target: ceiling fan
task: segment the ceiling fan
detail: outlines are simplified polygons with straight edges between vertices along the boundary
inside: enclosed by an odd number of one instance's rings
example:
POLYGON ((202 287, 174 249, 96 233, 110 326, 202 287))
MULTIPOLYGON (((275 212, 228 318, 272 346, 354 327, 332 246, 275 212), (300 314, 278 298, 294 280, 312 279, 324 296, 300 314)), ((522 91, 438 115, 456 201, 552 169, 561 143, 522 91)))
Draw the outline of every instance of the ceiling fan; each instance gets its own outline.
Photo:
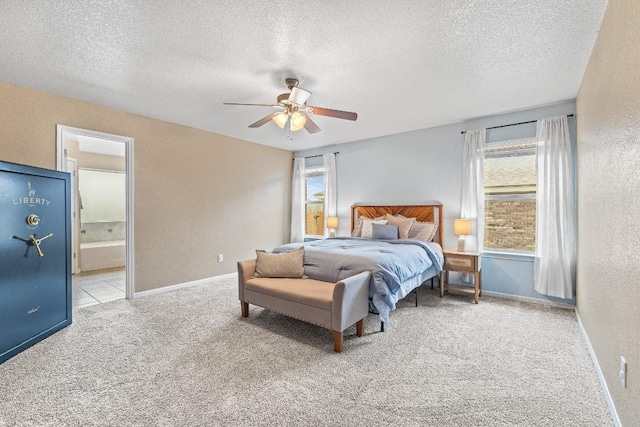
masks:
POLYGON ((293 78, 287 78, 285 82, 290 92, 281 94, 277 97, 277 104, 254 104, 232 103, 224 103, 224 105, 258 106, 279 108, 284 111, 270 114, 254 123, 248 126, 251 128, 256 128, 265 124, 270 121, 274 121, 280 128, 286 128, 292 131, 297 131, 303 128, 313 135, 321 130, 313 120, 307 115, 303 114, 303 112, 311 114, 355 121, 358 113, 305 105, 312 93, 298 87, 298 80, 293 78))

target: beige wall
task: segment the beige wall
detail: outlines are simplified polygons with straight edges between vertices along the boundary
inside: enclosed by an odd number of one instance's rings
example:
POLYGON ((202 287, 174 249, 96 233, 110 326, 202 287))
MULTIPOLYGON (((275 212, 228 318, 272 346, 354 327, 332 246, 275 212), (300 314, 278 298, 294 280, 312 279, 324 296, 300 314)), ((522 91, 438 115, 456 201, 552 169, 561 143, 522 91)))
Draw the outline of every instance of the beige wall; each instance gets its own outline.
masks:
POLYGON ((270 249, 288 240, 290 209, 291 152, 268 147, 203 131, 0 82, 0 160, 54 169, 56 165, 56 125, 60 124, 134 138, 135 248, 135 278, 136 292, 182 283, 236 271, 236 261, 254 256, 256 248, 270 249), (224 263, 217 263, 217 253, 224 253, 224 263))
POLYGON ((578 238, 577 287, 577 309, 595 353, 620 420, 623 426, 640 426, 640 236, 638 230, 638 214, 640 207, 640 3, 636 0, 610 0, 577 99, 578 238), (628 362, 627 389, 623 388, 618 378, 619 359, 622 354, 628 362))

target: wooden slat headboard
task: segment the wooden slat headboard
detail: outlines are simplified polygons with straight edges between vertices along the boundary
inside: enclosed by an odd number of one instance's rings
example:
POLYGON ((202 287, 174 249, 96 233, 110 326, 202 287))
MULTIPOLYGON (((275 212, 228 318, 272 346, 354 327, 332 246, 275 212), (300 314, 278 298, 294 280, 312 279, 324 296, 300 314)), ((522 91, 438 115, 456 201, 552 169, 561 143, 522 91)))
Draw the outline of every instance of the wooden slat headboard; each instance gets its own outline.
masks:
POLYGON ((401 215, 408 218, 416 218, 417 221, 424 222, 434 222, 438 224, 438 231, 434 240, 442 246, 443 238, 443 205, 438 202, 430 202, 432 203, 405 205, 375 205, 371 204, 357 203, 351 206, 351 232, 353 232, 360 216, 371 218, 383 216, 387 214, 396 215, 401 215))

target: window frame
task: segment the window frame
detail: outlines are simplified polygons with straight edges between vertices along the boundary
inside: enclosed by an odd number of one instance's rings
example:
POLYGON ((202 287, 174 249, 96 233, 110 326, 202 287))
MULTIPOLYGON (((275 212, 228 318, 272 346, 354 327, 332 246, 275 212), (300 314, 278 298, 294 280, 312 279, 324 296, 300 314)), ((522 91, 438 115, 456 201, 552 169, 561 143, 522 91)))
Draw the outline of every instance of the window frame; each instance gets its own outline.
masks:
MULTIPOLYGON (((323 166, 314 166, 305 168, 305 197, 303 201, 304 205, 305 218, 304 229, 304 240, 315 240, 322 239, 325 237, 324 233, 319 235, 311 234, 307 233, 306 219, 307 205, 308 199, 306 191, 307 191, 307 181, 308 175, 320 173, 321 171, 323 178, 323 182, 326 178, 326 168, 323 166)), ((323 216, 323 221, 324 223, 325 202, 323 199, 323 210, 322 208, 323 216)))
MULTIPOLYGON (((485 144, 483 164, 488 159, 493 159, 531 155, 535 156, 537 143, 535 137, 526 137, 497 141, 493 141, 485 144), (512 145, 517 146, 510 150, 503 150, 493 155, 488 152, 487 148, 493 148, 501 144, 504 145, 512 145), (517 148, 518 143, 529 145, 529 147, 517 148)), ((522 193, 486 194, 486 182, 483 182, 484 192, 484 201, 506 201, 535 200, 537 205, 537 185, 534 193, 522 193)), ((502 254, 507 255, 531 257, 535 255, 535 248, 532 250, 500 248, 494 248, 485 246, 486 239, 483 243, 483 251, 492 254, 502 254)), ((486 205, 485 208, 485 218, 482 219, 485 221, 485 240, 486 238, 486 205)), ((534 245, 536 232, 534 227, 534 245)), ((537 183, 537 168, 536 170, 536 185, 537 183)))

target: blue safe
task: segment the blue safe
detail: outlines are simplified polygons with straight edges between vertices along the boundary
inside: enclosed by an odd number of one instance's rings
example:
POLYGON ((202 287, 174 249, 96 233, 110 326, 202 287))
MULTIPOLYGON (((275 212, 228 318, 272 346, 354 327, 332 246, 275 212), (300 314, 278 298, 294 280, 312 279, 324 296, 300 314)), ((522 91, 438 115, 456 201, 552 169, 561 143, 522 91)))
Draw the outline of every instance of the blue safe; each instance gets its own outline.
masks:
POLYGON ((0 161, 0 363, 5 361, 68 325, 72 323, 71 236, 70 197, 70 175, 66 173, 0 161))

